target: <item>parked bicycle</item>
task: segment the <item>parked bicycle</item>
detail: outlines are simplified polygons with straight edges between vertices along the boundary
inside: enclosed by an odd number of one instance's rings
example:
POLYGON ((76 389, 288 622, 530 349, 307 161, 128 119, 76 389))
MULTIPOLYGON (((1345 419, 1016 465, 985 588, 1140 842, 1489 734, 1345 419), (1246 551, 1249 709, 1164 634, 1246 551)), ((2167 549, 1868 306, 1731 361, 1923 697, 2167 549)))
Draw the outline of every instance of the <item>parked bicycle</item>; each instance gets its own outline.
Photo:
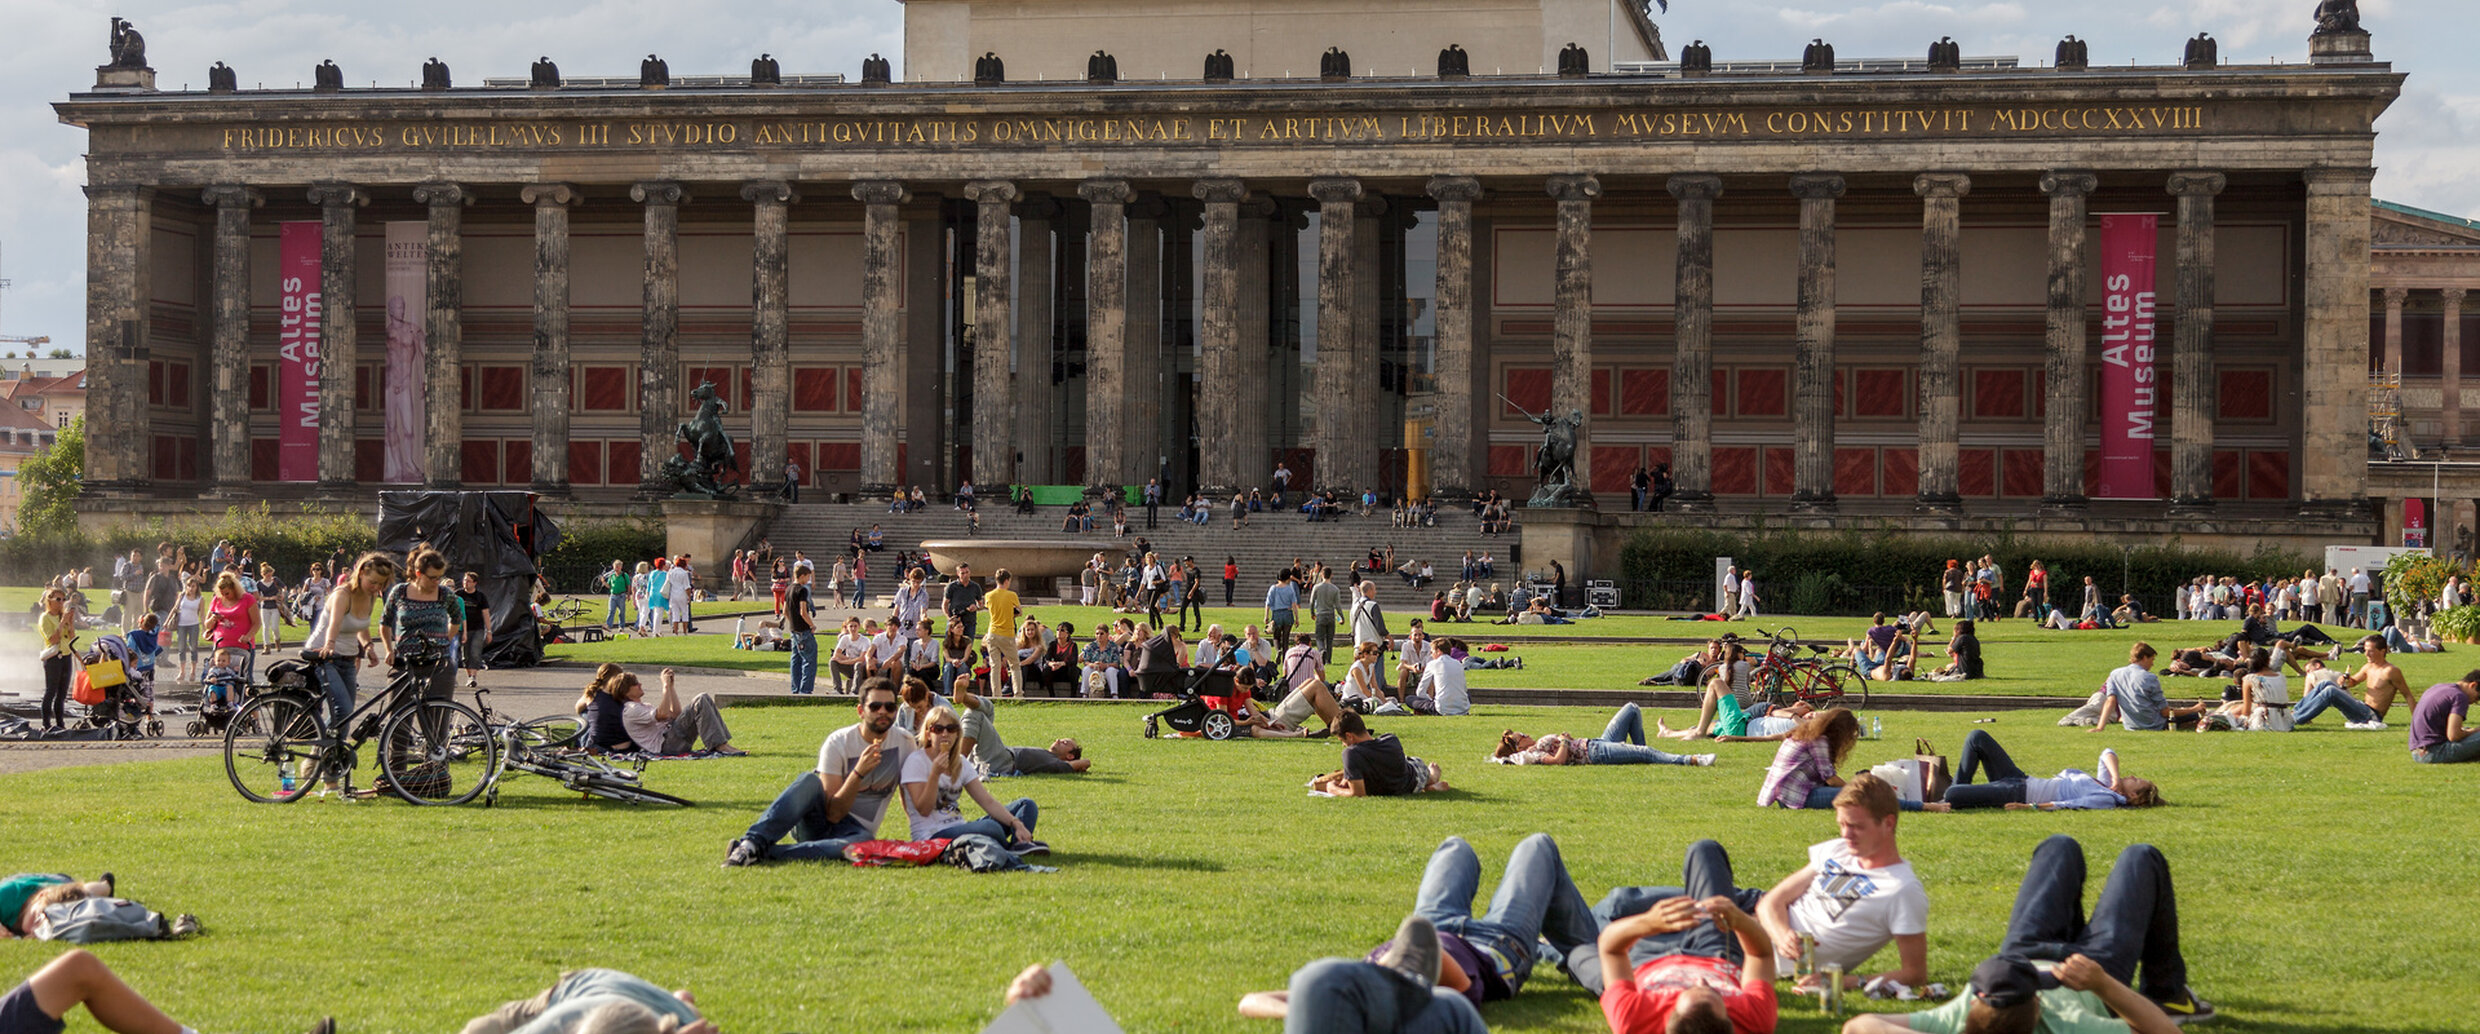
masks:
POLYGON ((394 654, 386 689, 357 705, 338 729, 329 727, 324 698, 314 689, 305 665, 278 679, 275 669, 299 662, 270 665, 270 687, 235 713, 225 731, 225 765, 230 782, 245 799, 259 803, 292 803, 307 795, 315 785, 333 778, 348 795, 363 743, 377 742, 378 786, 416 805, 464 804, 483 794, 499 764, 499 742, 471 734, 487 727, 479 713, 456 701, 421 696, 438 667, 448 662, 444 651, 414 640, 394 654))
POLYGON ((457 738, 456 749, 472 753, 495 748, 498 761, 487 777, 483 798, 486 807, 496 803, 501 780, 509 770, 541 776, 578 793, 631 803, 694 806, 692 801, 642 787, 643 762, 634 769, 623 768, 578 748, 584 726, 575 716, 555 715, 521 721, 493 720, 485 689, 475 691, 484 722, 457 738))
POLYGON ((1770 640, 1763 655, 1751 672, 1751 686, 1776 707, 1804 701, 1816 708, 1845 707, 1856 710, 1865 709, 1868 703, 1868 680, 1860 670, 1845 659, 1834 657, 1830 647, 1800 642, 1794 629, 1787 626, 1772 632, 1761 632, 1770 640), (1808 655, 1800 656, 1803 647, 1808 655))

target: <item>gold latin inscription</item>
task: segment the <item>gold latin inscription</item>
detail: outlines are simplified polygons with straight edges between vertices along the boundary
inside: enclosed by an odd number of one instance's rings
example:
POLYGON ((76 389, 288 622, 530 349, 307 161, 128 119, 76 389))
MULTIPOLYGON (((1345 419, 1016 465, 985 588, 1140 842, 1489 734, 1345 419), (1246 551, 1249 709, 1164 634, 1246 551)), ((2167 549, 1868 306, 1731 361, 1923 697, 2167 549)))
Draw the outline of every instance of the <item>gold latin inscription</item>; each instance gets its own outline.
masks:
POLYGON ((1492 113, 1411 111, 1376 114, 1307 114, 1208 116, 919 117, 781 120, 565 121, 346 123, 225 127, 218 130, 222 152, 325 151, 455 152, 472 150, 563 151, 670 151, 840 148, 862 150, 1050 147, 1055 145, 1232 147, 1451 142, 1638 142, 1670 139, 1733 138, 1757 140, 1926 139, 1957 137, 2164 135, 2205 133, 2214 128, 2214 109, 2201 106, 2108 106, 2058 105, 1915 108, 1646 109, 1617 111, 1492 113))

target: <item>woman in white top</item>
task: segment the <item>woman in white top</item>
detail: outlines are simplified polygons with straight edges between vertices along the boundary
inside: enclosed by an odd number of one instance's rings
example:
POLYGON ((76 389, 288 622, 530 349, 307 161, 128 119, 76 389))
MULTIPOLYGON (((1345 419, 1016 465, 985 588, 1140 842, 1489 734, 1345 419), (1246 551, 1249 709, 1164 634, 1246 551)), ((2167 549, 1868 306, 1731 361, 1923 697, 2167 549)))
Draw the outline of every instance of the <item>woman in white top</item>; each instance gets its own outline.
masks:
MULTIPOLYGON (((326 693, 330 728, 341 733, 358 695, 358 666, 379 664, 383 658, 372 647, 371 624, 375 608, 397 578, 399 569, 392 558, 376 552, 363 555, 352 567, 350 576, 342 580, 330 593, 304 645, 304 657, 312 661, 312 676, 326 693)), ((324 792, 343 802, 352 799, 341 794, 338 780, 330 778, 324 792)))
POLYGON ((861 678, 867 663, 870 637, 863 632, 859 617, 848 617, 842 626, 831 655, 829 664, 833 686, 837 692, 844 692, 861 678))
POLYGON ((2207 715, 2197 726, 2199 731, 2211 731, 2217 728, 2251 731, 2290 732, 2293 728, 2292 704, 2278 654, 2269 650, 2257 650, 2249 656, 2246 673, 2238 683, 2238 696, 2207 715))
POLYGON ((204 600, 197 578, 187 580, 175 603, 177 644, 180 654, 178 681, 184 682, 195 681, 200 671, 198 661, 204 600))
POLYGON ((829 578, 829 587, 831 598, 835 606, 840 607, 846 606, 845 588, 851 577, 851 568, 847 561, 839 557, 832 566, 829 578))
POLYGON ((902 801, 915 840, 953 839, 970 833, 988 836, 1019 855, 1049 853, 1049 847, 1033 837, 1039 809, 1029 798, 1019 798, 1002 808, 984 786, 980 764, 963 753, 961 723, 954 709, 940 705, 928 711, 921 748, 906 759, 901 773, 902 801), (961 816, 961 800, 969 794, 988 817, 968 823, 961 816))
POLYGON ((1375 704, 1389 701, 1392 688, 1382 674, 1381 648, 1378 643, 1369 642, 1358 645, 1344 680, 1343 699, 1348 702, 1356 698, 1365 699, 1375 704))

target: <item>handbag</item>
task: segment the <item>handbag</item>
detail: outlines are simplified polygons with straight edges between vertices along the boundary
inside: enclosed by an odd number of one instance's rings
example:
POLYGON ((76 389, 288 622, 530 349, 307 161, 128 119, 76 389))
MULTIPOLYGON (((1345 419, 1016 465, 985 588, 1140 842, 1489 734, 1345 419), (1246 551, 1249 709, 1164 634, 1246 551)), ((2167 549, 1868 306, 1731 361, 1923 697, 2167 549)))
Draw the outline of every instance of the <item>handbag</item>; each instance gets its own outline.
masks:
POLYGON ((74 676, 71 695, 74 701, 82 705, 90 707, 98 706, 105 702, 106 696, 102 688, 94 686, 88 674, 82 669, 74 676))
POLYGON ((1933 747, 1923 738, 1916 738, 1915 745, 1916 752, 1915 759, 1923 765, 1924 800, 1941 800, 1946 790, 1954 783, 1947 758, 1934 752, 1933 747))
POLYGON ((98 690, 102 690, 125 685, 128 680, 125 664, 119 659, 106 657, 84 665, 83 669, 85 677, 98 690))

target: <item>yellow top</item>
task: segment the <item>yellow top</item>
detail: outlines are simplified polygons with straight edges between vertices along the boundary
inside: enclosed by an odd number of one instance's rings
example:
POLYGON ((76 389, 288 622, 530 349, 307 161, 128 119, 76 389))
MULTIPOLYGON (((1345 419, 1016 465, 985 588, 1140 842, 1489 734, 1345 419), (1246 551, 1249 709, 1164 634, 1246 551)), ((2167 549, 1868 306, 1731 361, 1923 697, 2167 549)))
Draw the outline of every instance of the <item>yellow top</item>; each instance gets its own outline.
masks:
POLYGON ((1017 634, 1017 614, 1019 603, 1019 596, 1011 590, 997 587, 984 595, 983 602, 991 616, 991 634, 1013 637, 1017 634))
POLYGON ((39 629, 42 641, 47 647, 53 644, 55 635, 60 635, 67 619, 65 614, 57 614, 46 612, 40 618, 39 629))

